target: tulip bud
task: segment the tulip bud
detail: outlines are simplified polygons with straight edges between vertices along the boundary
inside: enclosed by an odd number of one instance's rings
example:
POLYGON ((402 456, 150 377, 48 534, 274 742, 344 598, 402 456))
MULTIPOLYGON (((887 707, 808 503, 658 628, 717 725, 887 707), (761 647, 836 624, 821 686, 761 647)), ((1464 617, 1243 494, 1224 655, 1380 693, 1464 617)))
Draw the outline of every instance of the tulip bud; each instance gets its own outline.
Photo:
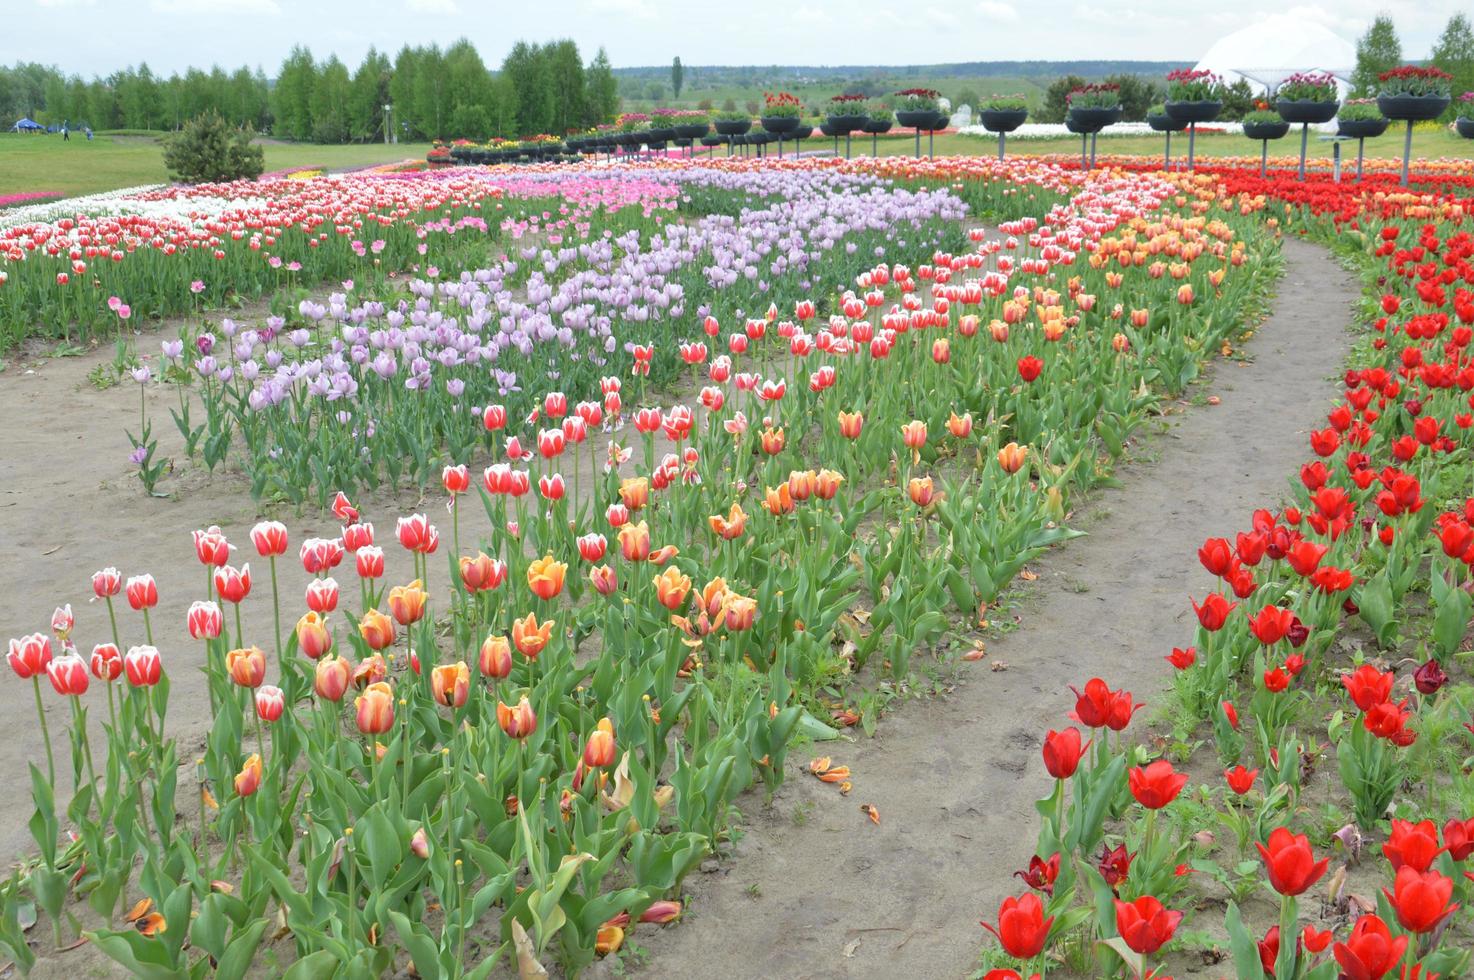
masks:
POLYGON ((237 795, 243 797, 252 796, 258 789, 263 779, 263 771, 262 760, 259 754, 253 753, 246 761, 241 771, 234 779, 234 784, 237 795))
POLYGON ((267 558, 279 556, 286 552, 288 545, 288 533, 285 525, 276 521, 264 521, 255 525, 249 534, 261 558, 267 558))
POLYGON ((430 848, 427 835, 424 827, 419 827, 412 836, 409 845, 409 849, 414 855, 422 860, 428 859, 430 852, 430 848))
POLYGON ((384 573, 384 554, 381 548, 369 545, 358 549, 355 554, 356 572, 360 578, 374 580, 382 577, 384 573))
POLYGON ((324 618, 314 611, 309 611, 296 624, 295 630, 299 648, 304 655, 315 660, 321 657, 332 648, 332 636, 326 625, 324 618))
POLYGON ((339 702, 343 698, 351 679, 351 668, 347 660, 337 657, 319 659, 315 668, 314 689, 318 697, 331 702, 339 702))
POLYGON ((423 618, 428 597, 420 580, 416 579, 408 585, 391 587, 388 599, 390 610, 395 620, 401 625, 409 626, 423 618))
POLYGON ((156 606, 158 602, 158 594, 156 585, 152 576, 147 574, 131 577, 127 581, 125 589, 127 599, 131 607, 136 611, 147 609, 156 606))
POLYGON ((135 687, 150 686, 157 684, 161 677, 161 659, 158 651, 154 646, 140 645, 129 649, 123 660, 124 672, 130 685, 135 687))
POLYGON ((97 598, 107 598, 119 594, 122 588, 122 579, 118 570, 111 566, 94 573, 92 580, 92 584, 94 592, 97 598))
POLYGON ((357 726, 362 734, 382 734, 390 730, 394 723, 394 698, 392 689, 386 682, 380 681, 369 685, 355 701, 357 726))
POLYGON ((617 577, 614 569, 608 565, 599 565, 590 569, 589 578, 592 585, 600 595, 609 596, 617 590, 617 577))
POLYGON ((238 570, 228 565, 217 568, 214 574, 214 584, 217 593, 223 601, 238 604, 249 595, 251 588, 251 578, 248 562, 238 570))
POLYGON ((498 724, 509 737, 520 740, 527 738, 536 728, 537 718, 527 697, 523 696, 515 707, 510 707, 499 701, 496 708, 498 724))
POLYGON ((235 683, 242 687, 257 688, 264 682, 266 664, 264 652, 255 646, 228 651, 226 658, 227 671, 235 683))
POLYGON ((488 635, 481 645, 479 653, 478 668, 483 676, 496 680, 504 679, 509 676, 513 665, 510 644, 505 636, 497 635, 488 635))
POLYGON ((613 733, 612 724, 608 718, 604 718, 599 721, 595 731, 588 738, 583 755, 583 762, 589 769, 597 769, 607 767, 613 763, 616 751, 616 745, 613 733))
POLYGON ((271 723, 280 719, 285 707, 284 692, 278 687, 271 685, 263 685, 255 691, 255 705, 258 716, 263 722, 271 723))
POLYGON ((187 627, 192 638, 198 640, 207 640, 219 637, 222 631, 222 614, 218 605, 211 601, 194 601, 187 612, 187 627))
POLYGON ((103 643, 95 646, 92 652, 90 660, 90 668, 93 676, 108 683, 115 680, 122 674, 123 667, 122 656, 117 646, 111 643, 103 643))
POLYGON ((324 615, 335 610, 339 599, 339 586, 332 577, 316 578, 310 581, 306 590, 306 604, 311 611, 324 615))
POLYGON ((432 669, 431 676, 432 695, 437 704, 455 708, 463 707, 468 697, 469 687, 469 670, 464 660, 453 664, 436 666, 432 669))
POLYGON ((87 665, 79 655, 72 650, 50 661, 46 666, 47 675, 56 693, 65 696, 79 696, 85 693, 89 685, 87 665))
POLYGON ((360 634, 370 648, 375 651, 382 650, 392 645, 396 638, 396 630, 394 620, 375 609, 370 609, 363 616, 359 624, 360 634))

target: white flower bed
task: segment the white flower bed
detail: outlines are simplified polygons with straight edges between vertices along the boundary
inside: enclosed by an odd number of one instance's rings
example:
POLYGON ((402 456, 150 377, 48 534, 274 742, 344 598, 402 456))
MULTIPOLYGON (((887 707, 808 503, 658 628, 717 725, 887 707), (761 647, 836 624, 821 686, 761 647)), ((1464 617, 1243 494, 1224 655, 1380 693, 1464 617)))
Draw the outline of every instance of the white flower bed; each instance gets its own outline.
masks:
POLYGON ((12 208, 0 211, 0 228, 37 223, 50 223, 60 219, 81 215, 102 215, 126 213, 142 213, 141 202, 127 200, 134 196, 166 186, 162 184, 152 184, 120 189, 107 192, 12 208))

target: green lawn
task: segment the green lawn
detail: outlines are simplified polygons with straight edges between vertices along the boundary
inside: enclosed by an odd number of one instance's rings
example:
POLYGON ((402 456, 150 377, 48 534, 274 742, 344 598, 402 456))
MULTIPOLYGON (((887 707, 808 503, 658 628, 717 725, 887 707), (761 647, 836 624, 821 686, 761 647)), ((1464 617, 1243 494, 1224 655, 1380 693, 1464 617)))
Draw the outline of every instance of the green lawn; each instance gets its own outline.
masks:
MULTIPOLYGON (((0 195, 30 191, 53 191, 70 197, 167 180, 160 143, 153 137, 99 135, 91 144, 79 136, 65 143, 56 135, 35 136, 0 134, 0 195)), ((424 157, 428 144, 373 144, 335 145, 264 142, 266 170, 271 171, 310 166, 345 168, 424 157)), ((1441 130, 1425 130, 1414 133, 1414 157, 1474 157, 1474 143, 1441 130)), ((1199 157, 1258 156, 1259 144, 1239 136, 1204 134, 1195 141, 1199 157)), ((1104 137, 1098 140, 1097 153, 1161 155, 1164 141, 1158 136, 1104 137)), ((995 150, 995 140, 941 135, 934 140, 937 155, 991 155, 995 150)), ((1079 139, 1015 140, 1008 145, 1011 155, 1078 154, 1079 139)), ((1391 132, 1366 144, 1368 157, 1401 157, 1402 135, 1391 132)), ((886 155, 911 155, 915 143, 908 134, 880 140, 879 151, 886 155)), ((1289 137, 1271 144, 1271 155, 1287 156, 1298 153, 1298 139, 1289 137)), ((1330 157, 1331 143, 1311 137, 1310 152, 1315 157, 1330 157)), ((1173 136, 1174 157, 1186 153, 1185 134, 1173 136)), ((857 137, 853 142, 854 154, 869 153, 869 139, 857 137)), ((829 139, 805 141, 805 149, 819 149, 832 145, 829 139)), ((1354 160, 1355 145, 1350 142, 1342 146, 1343 159, 1354 160)))
MULTIPOLYGON (((67 143, 58 135, 0 134, 0 195, 30 191, 54 191, 69 196, 95 193, 131 186, 163 182, 168 179, 162 158, 162 146, 155 137, 98 135, 91 143, 76 133, 67 143)), ((425 156, 429 144, 365 144, 339 145, 289 144, 266 141, 263 145, 267 172, 295 167, 320 166, 339 168, 378 164, 425 156)))

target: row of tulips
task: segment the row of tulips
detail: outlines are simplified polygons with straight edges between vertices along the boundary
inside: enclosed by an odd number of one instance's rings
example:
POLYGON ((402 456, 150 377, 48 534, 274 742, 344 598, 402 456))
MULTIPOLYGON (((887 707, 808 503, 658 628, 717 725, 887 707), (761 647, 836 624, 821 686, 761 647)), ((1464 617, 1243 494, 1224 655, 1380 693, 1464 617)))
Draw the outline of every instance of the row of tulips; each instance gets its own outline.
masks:
MULTIPOLYGON (((266 942, 291 977, 378 974, 408 958, 421 976, 487 976, 501 961, 557 957, 570 974, 620 945, 627 929, 675 917, 682 878, 729 835, 733 799, 753 782, 777 786, 793 738, 835 738, 839 727, 874 723, 871 689, 904 694, 916 653, 947 650, 957 609, 971 622, 1032 555, 1072 534, 1063 523, 1074 494, 1095 484, 1164 391, 1177 390, 1262 296, 1273 268, 1251 218, 1210 216, 1174 184, 1154 178, 1096 175, 1040 218, 1005 222, 997 239, 976 232, 966 250, 928 249, 925 265, 867 262, 842 294, 799 298, 791 312, 739 317, 724 354, 701 335, 668 338, 645 357, 702 384, 697 402, 659 407, 614 375, 535 398, 536 413, 492 403, 472 414, 483 434, 439 470, 449 509, 449 535, 422 514, 400 518, 389 546, 409 558, 410 573, 385 581, 385 544, 341 492, 331 501, 339 533, 296 542, 303 602, 281 589, 297 577, 286 527, 266 521, 235 554, 218 528, 194 536, 206 587, 180 615, 194 647, 160 652, 153 640, 161 598, 149 577, 99 573, 93 588, 111 615, 85 674, 69 617, 12 644, 12 663, 43 698, 42 673, 71 704, 71 767, 31 769, 40 862, 5 889, 0 938, 22 964, 35 955, 11 922, 27 895, 61 931, 84 900, 90 941, 137 975, 243 974, 266 942), (179 767, 178 732, 166 725, 170 671, 203 666, 213 719, 196 763, 179 767), (102 767, 93 771, 88 737, 89 675, 109 694, 102 767), (637 454, 613 425, 593 466, 576 465, 625 393, 637 454), (201 800, 194 820, 175 816, 181 779, 201 800), (240 552, 269 565, 270 596, 240 552), (58 780, 72 791, 64 810, 56 804, 58 780)), ((830 197, 860 195, 885 205, 860 181, 830 197)))
POLYGON ((1047 734, 1043 759, 1055 791, 1039 805, 1043 820, 1036 855, 1021 876, 1032 891, 1006 900, 993 929, 1002 942, 985 953, 985 976, 1006 979, 1089 958, 1099 975, 1162 976, 1162 961, 1184 963, 1207 934, 1220 937, 1240 978, 1459 977, 1468 969, 1471 832, 1474 798, 1468 791, 1470 684, 1459 668, 1469 655, 1474 555, 1474 497, 1469 479, 1474 423, 1474 263, 1474 246, 1455 184, 1422 194, 1346 191, 1228 171, 1199 179, 1198 194, 1346 250, 1364 274, 1366 334, 1354 350, 1339 402, 1308 438, 1311 453, 1283 506, 1255 511, 1247 529, 1205 541, 1197 556, 1219 587, 1191 604, 1199 627, 1192 643, 1168 652, 1178 758, 1159 758, 1146 746, 1108 735, 1127 729, 1139 704, 1095 677, 1078 693, 1071 726, 1047 734), (1175 768, 1196 746, 1223 775, 1197 787, 1175 768), (1387 860, 1363 863, 1363 854, 1376 851, 1387 860))

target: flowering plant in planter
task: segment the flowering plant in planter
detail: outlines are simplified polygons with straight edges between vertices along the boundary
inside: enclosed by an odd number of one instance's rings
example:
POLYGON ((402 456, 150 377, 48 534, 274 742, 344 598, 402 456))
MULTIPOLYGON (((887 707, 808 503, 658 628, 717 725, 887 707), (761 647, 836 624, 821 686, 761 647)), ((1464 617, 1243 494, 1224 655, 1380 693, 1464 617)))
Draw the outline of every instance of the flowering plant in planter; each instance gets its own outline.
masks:
POLYGON ((762 115, 766 117, 785 117, 798 118, 802 113, 802 106, 800 100, 795 96, 786 92, 765 93, 765 103, 762 115))
POLYGON ((1450 94, 1452 76, 1437 68, 1404 65, 1380 74, 1378 78, 1380 83, 1379 94, 1383 96, 1446 96, 1450 94))
POLYGON ((691 125, 710 124, 710 114, 703 110, 672 110, 672 117, 675 125, 691 125))
POLYGON ((939 111, 940 105, 939 101, 940 93, 934 90, 919 88, 898 91, 895 95, 898 100, 895 107, 897 111, 906 112, 928 111, 933 112, 939 111))
POLYGON ((1009 95, 994 95, 985 97, 980 100, 979 111, 1019 111, 1027 109, 1027 101, 1022 94, 1011 94, 1009 95))
POLYGON ((1382 112, 1378 106, 1375 99, 1351 99, 1343 103, 1337 115, 1338 120, 1345 122, 1379 120, 1383 118, 1382 112))
POLYGON ((1466 91, 1458 97, 1459 116, 1468 117, 1471 111, 1474 111, 1474 91, 1466 91))
POLYGON ((651 118, 648 114, 640 113, 624 113, 617 117, 616 121, 621 132, 630 133, 649 128, 651 118))
POLYGON ((1306 72, 1291 75, 1280 84, 1275 92, 1275 99, 1281 101, 1310 102, 1335 102, 1338 94, 1335 78, 1331 74, 1322 72, 1306 72))
POLYGON ((1204 102, 1218 101, 1221 97, 1222 79, 1212 71, 1192 69, 1180 69, 1169 73, 1166 77, 1167 83, 1167 101, 1204 102))
POLYGON ((894 113, 890 108, 879 102, 868 102, 864 108, 864 112, 870 121, 881 123, 889 123, 894 122, 894 113))
POLYGON ((1072 90, 1067 96, 1067 102, 1070 108, 1095 109, 1114 109, 1120 106, 1120 86, 1113 83, 1093 83, 1072 90))
POLYGON ((866 105, 866 97, 858 94, 840 94, 829 98, 826 109, 829 116, 861 116, 867 114, 866 105))
POLYGON ((737 122, 748 121, 751 117, 745 111, 737 110, 719 110, 712 113, 711 117, 714 122, 737 122))
POLYGON ((1278 112, 1264 107, 1261 105, 1243 117, 1242 123, 1246 126, 1279 124, 1282 120, 1278 112))

